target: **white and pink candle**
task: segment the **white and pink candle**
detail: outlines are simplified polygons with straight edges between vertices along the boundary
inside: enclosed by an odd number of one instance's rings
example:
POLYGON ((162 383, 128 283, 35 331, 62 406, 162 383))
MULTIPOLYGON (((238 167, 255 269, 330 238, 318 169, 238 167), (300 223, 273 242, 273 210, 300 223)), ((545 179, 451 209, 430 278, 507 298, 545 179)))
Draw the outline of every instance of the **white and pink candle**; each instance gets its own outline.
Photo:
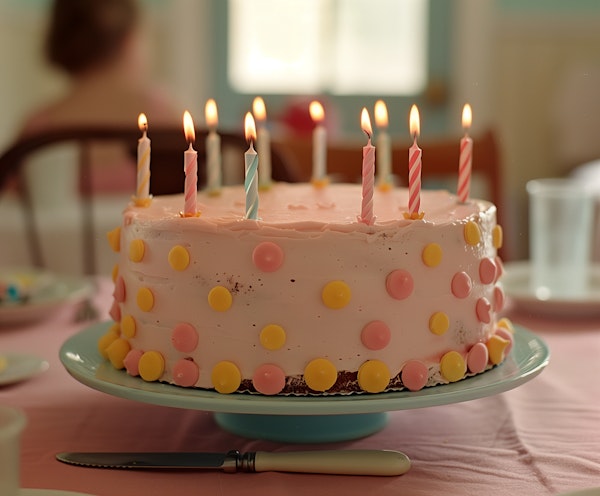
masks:
POLYGON ((465 132, 464 136, 460 142, 459 171, 458 177, 457 194, 459 201, 463 203, 467 202, 469 198, 472 169, 472 164, 473 142, 468 133, 472 122, 472 112, 471 107, 468 103, 463 106, 462 121, 462 126, 465 132))
POLYGON ((136 205, 146 206, 150 203, 151 195, 149 194, 150 176, 150 166, 151 142, 147 135, 148 123, 145 113, 140 113, 138 119, 139 130, 143 132, 142 137, 138 140, 137 155, 137 180, 135 200, 136 205))
POLYGON ((184 193, 184 207, 183 216, 188 217, 197 215, 197 153, 193 148, 193 143, 195 140, 195 130, 193 121, 189 112, 185 111, 183 118, 184 131, 186 139, 189 144, 188 148, 184 153, 184 170, 185 174, 184 193))
POLYGON ((362 175, 362 197, 360 221, 368 225, 372 225, 375 220, 373 209, 373 196, 375 176, 375 147, 371 144, 372 129, 369 115, 367 109, 363 108, 361 114, 361 127, 367 136, 368 140, 367 144, 363 148, 362 175))
POLYGON ((414 104, 411 108, 409 118, 409 129, 413 140, 413 144, 409 150, 409 214, 411 218, 416 218, 420 217, 420 203, 421 181, 422 157, 422 150, 418 147, 417 142, 420 132, 420 122, 418 108, 414 104))
POLYGON ((327 180, 326 160, 327 146, 326 144, 327 136, 326 128, 323 124, 325 115, 323 105, 317 101, 312 101, 309 106, 309 111, 311 118, 315 124, 313 135, 313 158, 312 181, 315 186, 321 186, 325 184, 327 180))
POLYGON ((245 182, 244 182, 246 202, 246 219, 258 220, 258 208, 259 204, 258 191, 258 156, 254 148, 254 143, 256 139, 256 130, 254 118, 250 112, 247 112, 245 119, 245 137, 249 144, 249 147, 244 156, 245 166, 245 182))

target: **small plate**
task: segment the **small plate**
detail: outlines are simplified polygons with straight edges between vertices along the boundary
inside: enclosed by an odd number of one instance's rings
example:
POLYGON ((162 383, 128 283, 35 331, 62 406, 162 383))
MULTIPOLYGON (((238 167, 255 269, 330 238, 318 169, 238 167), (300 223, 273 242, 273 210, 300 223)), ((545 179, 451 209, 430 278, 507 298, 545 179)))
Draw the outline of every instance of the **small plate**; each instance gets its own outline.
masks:
POLYGON ((506 294, 514 303, 517 309, 536 314, 555 317, 578 318, 600 316, 600 266, 596 265, 590 268, 590 287, 588 293, 581 298, 575 299, 554 298, 544 299, 538 298, 530 286, 531 274, 531 264, 527 261, 505 263, 505 272, 501 280, 506 294))
POLYGON ((0 386, 16 383, 30 378, 48 369, 49 365, 47 361, 33 355, 13 353, 8 353, 0 355, 0 386))
POLYGON ((12 279, 24 280, 30 295, 26 300, 21 302, 0 302, 0 327, 10 325, 21 325, 31 323, 47 317, 64 306, 70 304, 77 304, 92 294, 92 284, 86 279, 74 276, 60 275, 33 268, 1 268, 0 273, 0 281, 6 281, 12 279))

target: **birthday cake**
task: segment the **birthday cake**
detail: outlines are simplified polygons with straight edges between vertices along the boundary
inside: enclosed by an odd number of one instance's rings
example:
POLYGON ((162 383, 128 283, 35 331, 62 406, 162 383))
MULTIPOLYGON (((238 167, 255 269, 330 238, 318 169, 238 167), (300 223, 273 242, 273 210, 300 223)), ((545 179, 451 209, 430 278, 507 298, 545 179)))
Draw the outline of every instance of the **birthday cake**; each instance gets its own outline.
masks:
POLYGON ((219 196, 198 192, 198 217, 182 217, 183 195, 155 197, 146 208, 130 203, 124 212, 122 225, 109 233, 109 242, 120 258, 113 274, 115 285, 111 316, 115 323, 98 342, 99 351, 118 369, 147 381, 158 381, 226 393, 243 392, 271 395, 326 395, 411 390, 453 382, 485 371, 503 361, 512 346, 510 322, 497 319, 505 298, 498 282, 503 266, 496 253, 502 242, 502 230, 496 223, 496 206, 484 201, 472 200, 462 203, 446 191, 422 191, 421 200, 422 219, 406 219, 407 189, 376 190, 373 199, 375 221, 371 226, 360 221, 361 185, 335 184, 319 189, 309 184, 277 183, 260 194, 259 219, 246 219, 243 186, 224 187, 219 196))

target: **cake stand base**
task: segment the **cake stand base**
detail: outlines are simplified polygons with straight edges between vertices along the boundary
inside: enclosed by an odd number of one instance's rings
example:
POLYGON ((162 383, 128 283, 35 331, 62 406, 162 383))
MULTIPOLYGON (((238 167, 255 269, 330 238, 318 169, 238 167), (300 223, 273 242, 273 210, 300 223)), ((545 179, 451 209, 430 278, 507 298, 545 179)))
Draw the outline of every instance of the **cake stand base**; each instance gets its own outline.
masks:
POLYGON ((388 420, 388 413, 347 414, 339 415, 271 415, 255 414, 215 413, 215 419, 219 426, 225 430, 243 437, 289 443, 321 443, 347 441, 368 436, 384 428, 388 420))

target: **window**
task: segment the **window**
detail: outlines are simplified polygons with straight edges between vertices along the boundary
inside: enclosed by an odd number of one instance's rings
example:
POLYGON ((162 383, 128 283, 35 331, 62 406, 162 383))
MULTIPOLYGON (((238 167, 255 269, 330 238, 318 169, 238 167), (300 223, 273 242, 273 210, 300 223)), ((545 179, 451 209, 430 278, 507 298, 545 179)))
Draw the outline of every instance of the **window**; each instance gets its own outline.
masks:
POLYGON ((228 19, 228 79, 231 86, 238 93, 256 94, 327 93, 335 95, 413 95, 422 91, 427 83, 429 2, 422 0, 239 0, 229 0, 228 19))

